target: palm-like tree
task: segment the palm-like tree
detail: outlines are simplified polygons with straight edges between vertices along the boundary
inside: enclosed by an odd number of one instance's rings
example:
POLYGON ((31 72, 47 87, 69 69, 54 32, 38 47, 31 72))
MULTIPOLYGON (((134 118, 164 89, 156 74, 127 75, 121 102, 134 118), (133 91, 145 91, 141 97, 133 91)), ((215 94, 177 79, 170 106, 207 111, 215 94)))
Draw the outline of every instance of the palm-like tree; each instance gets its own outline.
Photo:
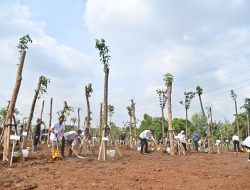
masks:
POLYGON ((190 108, 191 100, 195 97, 195 93, 193 92, 184 92, 184 96, 185 96, 184 102, 182 101, 178 102, 183 105, 185 109, 186 118, 185 125, 186 136, 188 137, 188 109, 190 108))
POLYGON ((236 115, 235 113, 236 120, 237 134, 239 137, 240 135, 239 125, 238 118, 237 103, 236 99, 237 97, 237 95, 233 92, 235 91, 231 90, 231 96, 234 102, 235 106, 235 111, 236 115))
POLYGON ((175 155, 174 144, 173 128, 172 125, 172 109, 171 100, 172 88, 173 78, 174 78, 172 74, 170 73, 166 73, 164 76, 164 81, 167 88, 167 92, 168 108, 168 125, 170 144, 170 155, 175 155))
POLYGON ((11 120, 13 116, 14 111, 17 98, 21 84, 22 78, 22 71, 23 69, 26 52, 26 49, 28 49, 27 43, 32 43, 32 40, 29 35, 26 35, 21 38, 20 37, 18 48, 20 53, 20 57, 18 67, 16 78, 15 86, 13 91, 10 103, 8 109, 5 122, 5 126, 7 126, 4 131, 4 142, 3 157, 3 161, 8 161, 9 159, 9 150, 10 138, 11 120))
POLYGON ((247 136, 249 136, 250 134, 250 130, 249 132, 250 128, 249 130, 250 126, 249 128, 250 123, 249 125, 250 121, 249 123, 250 115, 250 98, 245 98, 245 102, 243 106, 240 108, 244 108, 246 110, 247 120, 247 136))
POLYGON ((162 134, 163 142, 164 146, 166 142, 165 141, 165 133, 164 120, 165 120, 164 113, 164 109, 166 104, 167 98, 167 94, 166 96, 167 91, 163 89, 157 89, 156 91, 159 96, 159 103, 161 108, 162 120, 162 134))
POLYGON ((202 102, 201 96, 203 92, 203 89, 199 86, 197 86, 196 89, 196 93, 198 94, 201 108, 202 112, 205 122, 206 131, 207 135, 208 147, 208 153, 211 154, 211 135, 210 126, 208 125, 207 118, 205 114, 205 113, 202 102))

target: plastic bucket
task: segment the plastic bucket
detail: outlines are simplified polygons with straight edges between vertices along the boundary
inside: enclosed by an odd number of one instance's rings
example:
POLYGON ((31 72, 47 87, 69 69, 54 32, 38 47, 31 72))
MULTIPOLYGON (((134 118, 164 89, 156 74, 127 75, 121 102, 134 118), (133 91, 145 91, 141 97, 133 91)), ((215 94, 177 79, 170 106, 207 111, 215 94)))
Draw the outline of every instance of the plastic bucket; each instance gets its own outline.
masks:
POLYGON ((29 150, 27 149, 22 149, 22 153, 25 158, 28 157, 29 150))
POLYGON ((110 158, 114 158, 115 156, 115 150, 107 150, 107 154, 110 158))

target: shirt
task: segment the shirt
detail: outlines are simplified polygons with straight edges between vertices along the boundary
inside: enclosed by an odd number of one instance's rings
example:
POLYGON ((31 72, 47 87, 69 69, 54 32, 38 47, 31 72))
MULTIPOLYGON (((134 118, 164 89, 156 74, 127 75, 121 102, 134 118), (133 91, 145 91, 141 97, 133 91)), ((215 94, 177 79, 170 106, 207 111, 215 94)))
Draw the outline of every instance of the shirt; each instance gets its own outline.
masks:
POLYGON ((64 134, 65 141, 66 140, 67 140, 71 141, 77 138, 77 132, 73 131, 70 131, 64 134))
POLYGON ((152 137, 152 132, 149 130, 145 130, 138 136, 142 139, 153 139, 154 141, 153 135, 152 137))
POLYGON ((50 129, 54 129, 54 133, 51 133, 50 138, 50 140, 54 141, 58 141, 57 140, 58 137, 58 140, 62 140, 63 133, 65 129, 65 128, 64 124, 60 124, 59 122, 54 122, 56 123, 53 123, 50 129), (57 136, 56 138, 55 132, 57 135, 57 136))
POLYGON ((235 141, 239 141, 239 136, 235 135, 233 135, 232 138, 233 142, 235 139, 235 141))
POLYGON ((186 138, 184 133, 182 132, 180 133, 176 136, 174 137, 178 139, 179 139, 181 143, 186 143, 186 138))
POLYGON ((242 144, 245 146, 249 147, 250 149, 250 136, 248 136, 243 142, 242 144))
POLYGON ((194 132, 192 136, 193 140, 194 141, 198 141, 199 140, 199 136, 197 132, 198 131, 194 132))

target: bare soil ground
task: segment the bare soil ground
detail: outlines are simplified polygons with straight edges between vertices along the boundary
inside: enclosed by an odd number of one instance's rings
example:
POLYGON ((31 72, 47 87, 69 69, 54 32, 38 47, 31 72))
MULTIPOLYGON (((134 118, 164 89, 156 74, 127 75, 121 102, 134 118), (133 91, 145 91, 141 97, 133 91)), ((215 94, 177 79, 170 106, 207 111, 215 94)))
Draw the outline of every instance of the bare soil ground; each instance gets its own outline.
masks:
POLYGON ((242 153, 236 154, 231 152, 209 155, 205 153, 190 152, 185 156, 182 155, 170 156, 160 151, 151 153, 146 155, 141 155, 135 150, 121 149, 123 157, 118 159, 103 161, 97 161, 97 150, 95 155, 83 153, 84 159, 80 159, 76 157, 67 157, 55 160, 50 159, 50 151, 45 145, 41 145, 38 153, 31 153, 29 157, 23 165, 19 162, 15 162, 11 167, 5 163, 0 163, 0 189, 16 189, 20 190, 25 189, 39 189, 43 190, 62 189, 115 189, 135 189, 158 189, 167 190, 190 189, 208 190, 217 189, 221 190, 226 189, 233 190, 237 189, 242 190, 244 189, 249 190, 250 186, 249 180, 250 174, 250 162, 247 161, 248 153, 242 153))

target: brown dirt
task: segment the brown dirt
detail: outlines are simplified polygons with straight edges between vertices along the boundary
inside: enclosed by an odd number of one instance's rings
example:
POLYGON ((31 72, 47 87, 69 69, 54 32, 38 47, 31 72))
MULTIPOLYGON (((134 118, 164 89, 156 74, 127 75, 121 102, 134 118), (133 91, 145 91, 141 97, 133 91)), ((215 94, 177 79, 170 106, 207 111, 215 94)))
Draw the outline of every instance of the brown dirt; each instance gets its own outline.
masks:
POLYGON ((90 154, 83 154, 84 159, 80 159, 75 157, 67 157, 62 159, 58 159, 54 161, 49 158, 50 154, 49 149, 43 146, 38 153, 32 153, 23 165, 19 162, 14 163, 11 168, 5 163, 0 164, 0 189, 44 189, 48 190, 57 189, 137 189, 162 189, 166 190, 189 189, 205 189, 209 190, 214 189, 227 189, 231 190, 240 189, 250 189, 249 176, 250 178, 250 162, 247 161, 248 153, 239 153, 238 155, 231 152, 226 153, 209 155, 204 153, 189 152, 186 156, 170 156, 161 152, 153 152, 147 155, 141 155, 135 150, 120 149, 124 157, 118 159, 105 161, 97 161, 97 155, 93 156, 90 154))

